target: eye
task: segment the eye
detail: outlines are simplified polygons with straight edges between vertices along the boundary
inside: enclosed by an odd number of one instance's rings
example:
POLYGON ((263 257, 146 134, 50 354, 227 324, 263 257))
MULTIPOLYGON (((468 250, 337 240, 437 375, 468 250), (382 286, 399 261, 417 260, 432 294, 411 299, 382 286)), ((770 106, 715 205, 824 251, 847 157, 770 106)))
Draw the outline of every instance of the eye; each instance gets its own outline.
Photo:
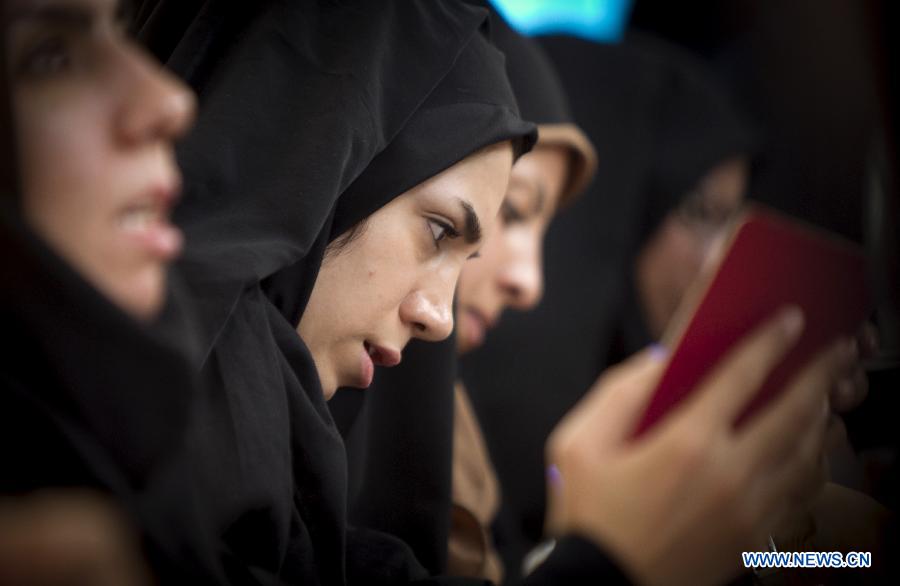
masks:
POLYGON ((69 68, 71 64, 71 57, 68 44, 63 36, 53 35, 39 41, 29 50, 25 54, 21 60, 18 69, 19 73, 29 76, 42 77, 57 74, 69 68))
POLYGON ((500 217, 504 224, 510 224, 524 221, 526 218, 525 214, 521 212, 518 208, 507 200, 504 200, 501 206, 500 217))
POLYGON ((432 236, 436 248, 440 249, 440 242, 446 238, 454 239, 460 236, 459 232, 448 223, 434 218, 427 218, 427 224, 432 236))

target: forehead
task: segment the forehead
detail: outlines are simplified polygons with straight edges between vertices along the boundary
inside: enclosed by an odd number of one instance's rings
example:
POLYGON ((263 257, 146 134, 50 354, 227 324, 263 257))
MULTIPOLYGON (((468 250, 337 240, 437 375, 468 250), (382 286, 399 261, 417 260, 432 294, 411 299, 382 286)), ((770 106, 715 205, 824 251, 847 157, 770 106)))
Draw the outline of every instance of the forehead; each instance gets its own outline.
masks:
POLYGON ((520 158, 513 167, 510 182, 510 193, 520 196, 527 196, 534 200, 537 204, 538 211, 545 209, 555 210, 569 176, 570 164, 570 152, 568 147, 554 144, 548 145, 539 144, 535 149, 520 158))

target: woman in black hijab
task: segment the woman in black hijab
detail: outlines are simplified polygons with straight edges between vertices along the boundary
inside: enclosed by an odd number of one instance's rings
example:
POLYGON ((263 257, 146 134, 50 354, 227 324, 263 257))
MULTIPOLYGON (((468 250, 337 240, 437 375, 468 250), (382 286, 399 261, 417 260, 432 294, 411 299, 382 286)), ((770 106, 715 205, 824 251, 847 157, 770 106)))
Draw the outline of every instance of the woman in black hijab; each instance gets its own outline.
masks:
MULTIPOLYGON (((408 543, 430 571, 447 572, 447 533, 451 523, 458 524, 460 512, 456 501, 451 512, 451 463, 456 461, 454 431, 461 420, 459 405, 461 391, 458 387, 457 353, 471 349, 471 313, 475 307, 461 308, 466 304, 479 305, 485 300, 485 313, 495 319, 505 303, 524 309, 534 304, 533 286, 540 288, 540 237, 561 198, 567 201, 590 179, 596 160, 589 142, 571 122, 560 87, 545 57, 538 52, 536 58, 531 52, 534 46, 511 30, 496 13, 491 14, 491 42, 506 54, 506 68, 524 119, 539 123, 541 152, 558 151, 565 185, 549 188, 540 179, 542 196, 523 188, 515 173, 539 158, 529 154, 514 166, 512 182, 518 184, 507 191, 492 241, 499 241, 503 249, 512 241, 525 243, 524 265, 517 265, 515 283, 506 283, 499 294, 503 299, 472 300, 467 294, 474 288, 477 297, 491 296, 496 279, 484 276, 481 267, 494 265, 497 254, 482 254, 464 267, 456 296, 456 338, 441 344, 411 344, 411 353, 398 368, 378 373, 372 391, 342 390, 328 404, 347 443, 351 488, 350 515, 355 523, 395 534, 408 543), (516 300, 506 299, 511 288, 521 293, 516 300), (508 234, 503 240, 496 237, 499 231, 508 234), (514 45, 515 55, 507 50, 514 45), (455 418, 446 415, 455 410, 455 418)), ((481 507, 492 507, 480 494, 476 499, 481 507)), ((450 567, 451 573, 459 573, 459 567, 450 567)))
MULTIPOLYGON (((5 521, 31 510, 25 519, 44 519, 14 537, 42 539, 41 527, 84 528, 101 543, 118 547, 107 570, 116 571, 120 580, 130 579, 131 541, 115 542, 121 535, 106 508, 111 502, 139 532, 147 558, 159 579, 203 581, 209 578, 198 559, 208 552, 198 537, 189 486, 182 481, 185 469, 180 458, 196 380, 189 366, 190 340, 177 340, 155 326, 155 317, 165 308, 173 322, 184 320, 183 299, 167 286, 167 266, 180 247, 181 236, 167 218, 178 192, 179 174, 173 160, 173 143, 191 123, 194 96, 120 34, 116 4, 83 1, 45 2, 22 0, 3 4, 4 92, 14 115, 3 109, 16 140, 4 174, 11 184, 0 202, 2 249, 0 306, 4 352, 0 364, 0 429, 2 433, 0 489, 12 511, 5 521), (52 496, 36 497, 32 493, 49 489, 52 496)), ((20 576, 15 579, 37 579, 65 567, 66 551, 60 556, 20 576)), ((79 550, 90 565, 91 547, 79 550)))
POLYGON ((197 89, 202 105, 197 127, 179 151, 186 177, 184 202, 177 215, 189 242, 182 266, 202 310, 204 369, 215 381, 198 418, 194 443, 205 493, 225 549, 232 579, 332 584, 407 580, 426 575, 397 540, 346 530, 346 466, 342 443, 324 403, 339 384, 368 385, 373 364, 392 364, 409 336, 437 339, 449 334, 445 311, 460 263, 477 248, 480 230, 488 228, 499 204, 512 155, 530 148, 534 128, 520 121, 502 71, 502 60, 479 33, 485 14, 465 6, 434 2, 400 2, 383 5, 336 6, 325 3, 268 2, 247 6, 202 5, 178 37, 165 24, 178 25, 172 4, 164 3, 140 11, 150 47, 197 89), (384 284, 409 283, 401 298, 399 312, 371 315, 384 284), (332 348, 327 335, 340 329, 322 321, 336 317, 374 319, 352 326, 347 342, 332 348), (349 271, 339 268, 387 245, 388 251, 349 271), (331 302, 346 303, 346 311, 336 314, 331 302), (387 277, 399 258, 401 271, 387 277), (334 243, 323 264, 327 244, 334 243))

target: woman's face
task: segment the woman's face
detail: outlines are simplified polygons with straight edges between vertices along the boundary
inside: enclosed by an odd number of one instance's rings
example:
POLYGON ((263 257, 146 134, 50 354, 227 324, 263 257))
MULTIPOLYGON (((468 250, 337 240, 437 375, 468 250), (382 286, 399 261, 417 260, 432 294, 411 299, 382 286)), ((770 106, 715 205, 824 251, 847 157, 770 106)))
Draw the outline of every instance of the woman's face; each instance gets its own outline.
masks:
POLYGON ((509 180, 512 157, 511 145, 505 142, 480 151, 399 196, 370 216, 360 234, 346 245, 325 258, 297 331, 309 348, 317 368, 326 398, 330 398, 340 386, 364 388, 371 384, 375 365, 394 366, 400 362, 402 350, 412 337, 435 342, 445 339, 453 329, 452 305, 454 292, 462 267, 479 249, 493 227, 509 180))
POLYGON ((497 228, 485 242, 479 256, 466 264, 460 277, 456 310, 457 324, 457 351, 463 353, 475 349, 483 343, 488 330, 495 326, 505 308, 512 307, 521 310, 533 309, 540 300, 543 289, 542 245, 545 232, 552 218, 568 177, 569 153, 566 147, 538 145, 536 149, 520 158, 513 167, 508 188, 501 207, 497 228))
POLYGON ((23 206, 26 219, 38 234, 102 293, 137 318, 150 318, 164 302, 166 265, 181 249, 182 235, 167 219, 180 190, 180 176, 173 158, 173 142, 190 124, 194 110, 193 94, 126 39, 115 0, 10 0, 8 33, 10 73, 22 172, 23 206))
POLYGON ((748 176, 748 162, 745 156, 727 160, 712 168, 699 182, 695 190, 688 195, 675 210, 669 213, 642 249, 637 259, 636 272, 637 287, 646 321, 652 335, 659 340, 679 305, 685 293, 722 242, 729 226, 741 208, 744 198, 748 176))

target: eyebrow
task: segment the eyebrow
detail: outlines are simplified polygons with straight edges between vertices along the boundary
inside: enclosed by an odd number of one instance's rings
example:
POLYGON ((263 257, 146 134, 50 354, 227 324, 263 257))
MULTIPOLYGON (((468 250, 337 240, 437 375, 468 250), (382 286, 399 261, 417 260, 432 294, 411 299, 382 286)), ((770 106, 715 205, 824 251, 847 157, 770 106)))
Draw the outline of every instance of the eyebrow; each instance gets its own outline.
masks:
POLYGON ((457 201, 463 209, 464 215, 464 220, 463 233, 466 243, 473 244, 479 242, 482 237, 482 233, 480 221, 471 203, 457 197, 457 201))
POLYGON ((531 213, 536 214, 540 214, 544 209, 547 199, 545 187, 540 181, 525 180, 519 177, 512 176, 510 180, 510 188, 514 189, 517 187, 526 191, 530 200, 533 193, 534 204, 531 213))

